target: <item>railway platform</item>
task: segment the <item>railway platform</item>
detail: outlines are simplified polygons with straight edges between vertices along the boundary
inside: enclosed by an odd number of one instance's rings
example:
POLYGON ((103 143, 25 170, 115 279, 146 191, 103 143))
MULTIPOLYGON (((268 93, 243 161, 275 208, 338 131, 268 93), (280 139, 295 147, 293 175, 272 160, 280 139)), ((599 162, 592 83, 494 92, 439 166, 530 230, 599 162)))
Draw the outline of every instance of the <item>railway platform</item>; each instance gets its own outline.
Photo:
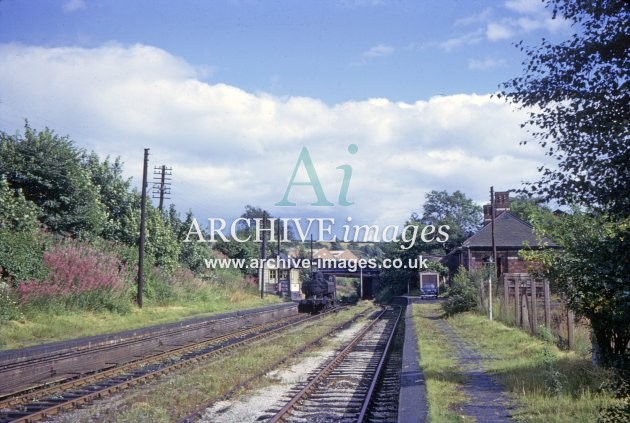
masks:
POLYGON ((398 411, 398 423, 423 423, 427 421, 428 408, 426 394, 426 388, 424 376, 419 361, 418 341, 412 316, 412 297, 402 297, 402 302, 407 304, 405 319, 405 328, 401 376, 398 411))

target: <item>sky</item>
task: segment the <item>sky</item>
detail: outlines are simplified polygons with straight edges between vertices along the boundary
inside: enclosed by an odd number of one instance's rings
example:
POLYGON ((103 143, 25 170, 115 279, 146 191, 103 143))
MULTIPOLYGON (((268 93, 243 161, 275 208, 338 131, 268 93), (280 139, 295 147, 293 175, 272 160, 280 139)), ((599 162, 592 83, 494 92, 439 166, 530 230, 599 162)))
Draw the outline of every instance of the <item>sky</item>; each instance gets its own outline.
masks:
POLYGON ((530 137, 521 127, 527 113, 494 96, 503 82, 522 74, 525 55, 514 43, 536 46, 542 38, 559 41, 570 36, 572 29, 564 20, 554 19, 540 0, 475 1, 471 0, 312 0, 217 0, 213 1, 83 0, 0 0, 0 131, 16 133, 27 119, 36 130, 48 127, 71 138, 79 148, 124 160, 126 176, 139 188, 142 172, 143 148, 150 148, 150 168, 164 164, 172 168, 171 200, 182 213, 190 208, 200 221, 212 217, 232 219, 240 215, 247 204, 262 207, 277 217, 332 217, 341 226, 350 216, 354 224, 403 225, 412 212, 421 212, 426 193, 432 190, 461 191, 481 205, 488 200, 490 185, 497 190, 515 189, 538 177, 537 168, 549 160, 535 143, 519 144, 530 137), (295 172, 294 182, 309 182, 313 185, 291 185, 288 200, 296 206, 279 206, 295 172), (318 201, 314 185, 320 185, 330 206, 312 206, 318 201), (304 160, 304 150, 312 164, 312 173, 304 160))

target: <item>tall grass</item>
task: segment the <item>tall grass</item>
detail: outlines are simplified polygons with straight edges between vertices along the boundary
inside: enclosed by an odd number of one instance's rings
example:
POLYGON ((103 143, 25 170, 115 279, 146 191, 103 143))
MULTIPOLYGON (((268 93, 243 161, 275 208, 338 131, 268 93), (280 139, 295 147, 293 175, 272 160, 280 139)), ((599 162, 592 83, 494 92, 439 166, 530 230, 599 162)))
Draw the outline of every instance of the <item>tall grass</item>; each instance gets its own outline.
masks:
POLYGON ((562 351, 557 346, 512 327, 508 327, 497 321, 490 322, 485 317, 472 313, 464 313, 446 320, 456 333, 476 350, 487 357, 482 364, 492 373, 496 375, 517 403, 516 418, 530 422, 595 422, 601 414, 601 410, 613 406, 617 403, 610 391, 600 389, 612 376, 609 372, 593 365, 588 358, 579 356, 573 352, 562 351))
POLYGON ((116 245, 109 247, 105 245, 76 248, 74 242, 66 242, 49 252, 50 277, 40 281, 34 280, 26 282, 22 297, 10 287, 0 291, 0 348, 16 348, 48 342, 113 332, 175 321, 188 317, 255 307, 281 301, 277 296, 267 296, 261 299, 255 282, 244 277, 238 269, 220 269, 210 271, 202 278, 197 277, 190 270, 182 268, 170 272, 147 265, 145 273, 145 299, 143 308, 138 308, 135 304, 136 285, 133 274, 115 259, 120 256, 116 245), (116 276, 123 280, 111 280, 116 276), (82 280, 87 274, 87 281, 82 280))
POLYGON ((71 240, 67 240, 55 245, 43 253, 43 261, 44 265, 48 271, 47 276, 42 279, 34 279, 18 282, 17 292, 22 303, 28 307, 48 310, 57 308, 74 309, 103 310, 125 312, 129 310, 128 292, 130 287, 130 276, 125 267, 117 256, 92 246, 88 243, 81 243, 71 240))
POLYGON ((413 305, 413 318, 415 329, 418 339, 418 344, 420 356, 420 363, 423 370, 427 392, 427 397, 429 408, 429 417, 431 422, 459 422, 472 421, 472 419, 467 419, 458 412, 458 405, 468 400, 462 389, 465 379, 455 357, 454 347, 443 332, 439 329, 435 321, 441 315, 440 306, 436 304, 413 305))

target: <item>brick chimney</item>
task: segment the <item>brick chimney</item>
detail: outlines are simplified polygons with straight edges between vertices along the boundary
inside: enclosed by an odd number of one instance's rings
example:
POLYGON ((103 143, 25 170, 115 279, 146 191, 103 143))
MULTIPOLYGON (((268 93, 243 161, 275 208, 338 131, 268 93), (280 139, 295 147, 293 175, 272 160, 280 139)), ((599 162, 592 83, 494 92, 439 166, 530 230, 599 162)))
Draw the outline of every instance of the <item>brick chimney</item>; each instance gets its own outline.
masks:
POLYGON ((510 207, 509 192, 505 191, 506 192, 495 192, 495 216, 504 211, 509 211, 510 207))
POLYGON ((489 223, 491 222, 491 205, 489 204, 485 204, 483 207, 484 220, 483 222, 484 226, 489 223))
MULTIPOLYGON (((510 203, 509 194, 508 190, 503 192, 495 192, 495 217, 501 213, 510 210, 510 203)), ((485 204, 483 207, 484 216, 484 220, 483 224, 485 225, 491 222, 491 204, 485 204)))

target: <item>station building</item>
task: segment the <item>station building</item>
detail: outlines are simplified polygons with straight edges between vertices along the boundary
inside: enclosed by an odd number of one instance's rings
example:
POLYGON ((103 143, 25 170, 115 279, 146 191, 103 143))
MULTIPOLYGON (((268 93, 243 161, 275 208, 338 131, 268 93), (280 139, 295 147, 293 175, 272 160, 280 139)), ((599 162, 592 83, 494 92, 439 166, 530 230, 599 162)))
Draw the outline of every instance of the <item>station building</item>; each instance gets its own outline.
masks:
MULTIPOLYGON (((495 192, 495 208, 494 231, 496 254, 496 264, 498 276, 509 273, 517 273, 521 274, 528 273, 528 267, 532 265, 521 258, 519 252, 526 248, 540 248, 544 246, 552 248, 560 248, 553 241, 547 238, 540 239, 535 233, 533 227, 510 212, 510 201, 508 192, 495 192)), ((463 242, 461 246, 452 251, 445 257, 443 262, 447 265, 451 274, 455 274, 461 265, 468 270, 482 267, 493 255, 492 242, 492 218, 491 205, 484 205, 484 226, 478 231, 463 242)))

